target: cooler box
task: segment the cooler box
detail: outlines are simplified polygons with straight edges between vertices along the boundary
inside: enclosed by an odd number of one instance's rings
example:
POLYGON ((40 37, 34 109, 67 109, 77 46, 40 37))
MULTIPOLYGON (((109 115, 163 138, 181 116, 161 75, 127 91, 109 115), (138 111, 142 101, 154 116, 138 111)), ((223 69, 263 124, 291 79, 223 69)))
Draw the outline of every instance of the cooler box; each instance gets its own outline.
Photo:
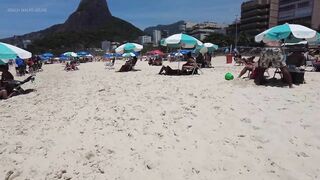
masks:
POLYGON ((231 54, 227 54, 226 57, 226 62, 227 64, 231 64, 233 60, 233 55, 231 54))

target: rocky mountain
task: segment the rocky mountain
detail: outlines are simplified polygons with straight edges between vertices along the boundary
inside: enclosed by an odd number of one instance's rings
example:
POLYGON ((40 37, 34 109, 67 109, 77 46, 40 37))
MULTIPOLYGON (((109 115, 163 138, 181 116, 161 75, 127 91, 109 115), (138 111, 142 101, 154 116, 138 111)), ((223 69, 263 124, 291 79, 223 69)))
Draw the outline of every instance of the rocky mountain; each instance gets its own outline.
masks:
POLYGON ((160 25, 149 27, 144 30, 144 33, 149 35, 152 36, 153 30, 165 30, 169 31, 169 35, 175 34, 178 33, 182 32, 180 30, 180 26, 185 24, 185 21, 179 21, 177 22, 172 24, 166 25, 160 25))
POLYGON ((62 24, 58 24, 41 31, 31 33, 20 36, 17 36, 0 40, 13 44, 18 44, 27 39, 33 41, 33 42, 29 49, 33 51, 38 52, 49 50, 56 51, 84 49, 85 48, 96 47, 100 47, 100 43, 105 40, 118 41, 127 41, 134 40, 143 33, 142 31, 133 25, 123 20, 113 16, 110 11, 106 0, 81 0, 81 1, 76 11, 70 15, 68 19, 62 24))

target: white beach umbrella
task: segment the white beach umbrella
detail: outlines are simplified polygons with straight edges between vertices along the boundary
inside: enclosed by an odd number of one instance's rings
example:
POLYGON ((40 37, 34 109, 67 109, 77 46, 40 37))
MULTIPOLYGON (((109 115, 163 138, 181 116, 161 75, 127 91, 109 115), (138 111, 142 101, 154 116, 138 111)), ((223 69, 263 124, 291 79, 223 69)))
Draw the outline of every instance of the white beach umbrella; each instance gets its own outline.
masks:
POLYGON ((202 42, 195 38, 191 36, 184 34, 176 34, 171 36, 170 36, 167 38, 163 40, 162 40, 160 44, 163 46, 166 46, 176 48, 193 48, 198 46, 202 46, 203 44, 202 42))
POLYGON ((216 50, 218 49, 218 45, 217 45, 210 43, 205 43, 201 46, 198 46, 195 51, 198 52, 202 53, 203 54, 208 52, 212 52, 211 53, 216 50))
POLYGON ((0 59, 14 59, 18 56, 23 59, 28 59, 32 57, 32 53, 29 52, 25 50, 9 44, 3 43, 0 42, 0 59))
POLYGON ((273 27, 255 36, 255 41, 258 42, 264 41, 262 42, 278 41, 284 39, 284 40, 294 42, 294 41, 298 42, 302 40, 313 41, 314 41, 318 38, 317 33, 316 31, 301 25, 295 24, 289 24, 287 23, 285 24, 273 27))
POLYGON ((77 53, 73 52, 65 52, 64 54, 63 52, 63 56, 72 57, 78 57, 77 53))

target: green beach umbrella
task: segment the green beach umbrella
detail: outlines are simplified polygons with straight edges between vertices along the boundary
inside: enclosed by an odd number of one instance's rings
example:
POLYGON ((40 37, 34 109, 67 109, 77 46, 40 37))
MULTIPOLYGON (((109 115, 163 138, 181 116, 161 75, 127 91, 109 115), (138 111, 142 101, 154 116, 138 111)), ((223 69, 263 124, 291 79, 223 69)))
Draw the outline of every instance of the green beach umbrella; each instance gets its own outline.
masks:
POLYGON ((255 36, 255 41, 258 42, 264 41, 262 42, 278 41, 283 39, 287 41, 285 42, 291 41, 289 42, 305 40, 309 42, 311 41, 315 41, 317 38, 317 33, 316 31, 301 25, 295 24, 289 24, 287 23, 285 24, 273 27, 255 36))
POLYGON ((203 44, 202 42, 195 38, 191 36, 184 34, 176 34, 160 41, 160 44, 163 46, 171 47, 176 48, 194 48, 198 46, 202 46, 203 44))
POLYGON ((29 52, 25 50, 9 44, 3 43, 0 42, 0 59, 14 59, 18 56, 23 59, 27 59, 31 58, 32 54, 29 52))
POLYGON ((139 44, 133 43, 127 43, 125 44, 124 44, 115 49, 115 52, 117 53, 124 54, 122 53, 138 52, 142 50, 143 48, 143 46, 139 44))

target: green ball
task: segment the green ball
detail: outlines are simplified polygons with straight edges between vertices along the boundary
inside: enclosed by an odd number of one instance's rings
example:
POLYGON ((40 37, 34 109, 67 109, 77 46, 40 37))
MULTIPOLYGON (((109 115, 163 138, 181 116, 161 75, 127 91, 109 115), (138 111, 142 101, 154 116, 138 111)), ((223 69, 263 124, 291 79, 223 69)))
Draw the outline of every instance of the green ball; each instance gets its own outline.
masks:
POLYGON ((234 78, 233 74, 232 74, 229 72, 225 74, 225 79, 229 81, 229 80, 233 80, 234 78))

